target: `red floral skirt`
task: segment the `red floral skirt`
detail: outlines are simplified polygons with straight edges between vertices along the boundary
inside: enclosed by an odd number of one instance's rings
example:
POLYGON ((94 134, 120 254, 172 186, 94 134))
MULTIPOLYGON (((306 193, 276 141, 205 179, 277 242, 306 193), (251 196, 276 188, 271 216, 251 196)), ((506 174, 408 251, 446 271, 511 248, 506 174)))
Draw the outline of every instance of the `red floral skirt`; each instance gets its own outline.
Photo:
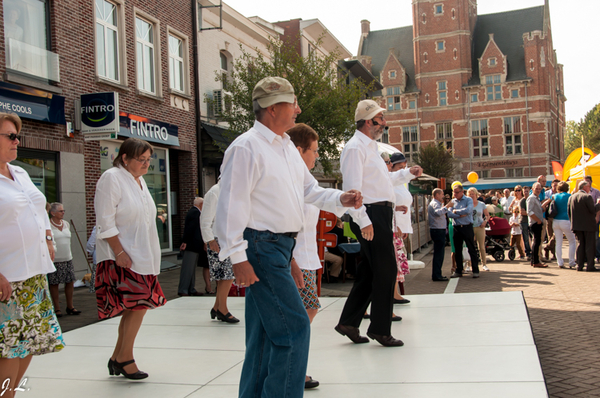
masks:
POLYGON ((165 297, 156 275, 144 275, 138 274, 130 269, 117 266, 114 260, 107 260, 102 262, 98 263, 96 273, 95 284, 98 312, 99 319, 103 319, 115 317, 119 315, 125 310, 136 310, 153 309, 164 305, 167 301, 165 297))

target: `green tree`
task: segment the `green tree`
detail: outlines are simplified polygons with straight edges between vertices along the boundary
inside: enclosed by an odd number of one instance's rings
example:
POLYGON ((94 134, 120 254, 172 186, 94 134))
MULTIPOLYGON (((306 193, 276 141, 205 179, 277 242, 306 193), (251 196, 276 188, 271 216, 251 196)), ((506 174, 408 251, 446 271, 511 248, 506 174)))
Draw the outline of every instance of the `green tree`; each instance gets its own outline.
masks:
POLYGON ((565 143, 565 153, 567 157, 574 149, 581 148, 581 137, 583 136, 585 146, 596 153, 600 153, 600 104, 598 104, 592 108, 579 123, 572 121, 568 121, 566 126, 565 143))
MULTIPOLYGON (((215 80, 222 82, 225 90, 231 94, 225 97, 225 104, 218 118, 229 125, 228 138, 233 139, 251 128, 254 122, 254 114, 252 110, 252 91, 257 82, 268 76, 284 76, 293 86, 302 112, 296 119, 298 123, 305 123, 313 128, 319 135, 319 147, 320 161, 324 174, 331 175, 333 169, 332 161, 340 158, 340 143, 349 139, 355 131, 354 113, 356 105, 371 88, 358 78, 349 83, 338 77, 337 65, 339 58, 339 53, 335 51, 326 56, 319 56, 315 50, 307 57, 300 57, 297 53, 296 47, 273 39, 268 46, 269 58, 264 57, 258 50, 256 56, 241 48, 242 55, 233 61, 232 71, 226 77, 217 72, 215 80)), ((321 44, 322 38, 316 44, 317 49, 321 44)), ((213 100, 206 98, 209 105, 213 100)))
POLYGON ((457 161, 454 157, 453 153, 446 148, 443 143, 433 144, 435 143, 431 143, 420 147, 418 152, 414 157, 414 162, 422 167, 424 172, 425 173, 437 178, 445 178, 451 181, 457 172, 457 161))

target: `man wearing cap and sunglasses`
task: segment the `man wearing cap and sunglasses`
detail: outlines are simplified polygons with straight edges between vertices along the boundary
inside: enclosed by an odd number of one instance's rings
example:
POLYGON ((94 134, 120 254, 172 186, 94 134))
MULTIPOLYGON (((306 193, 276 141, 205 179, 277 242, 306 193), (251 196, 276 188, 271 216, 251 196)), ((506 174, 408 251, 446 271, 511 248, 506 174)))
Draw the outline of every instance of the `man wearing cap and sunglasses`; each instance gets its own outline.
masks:
POLYGON ((357 129, 354 135, 344 147, 340 161, 344 189, 354 189, 362 192, 368 216, 362 217, 352 210, 348 211, 354 220, 351 224, 352 232, 357 236, 361 246, 361 262, 357 268, 356 279, 342 312, 339 323, 334 329, 357 344, 369 342, 367 338, 360 335, 358 327, 367 308, 371 302, 370 324, 367 335, 384 346, 403 346, 403 341, 394 338, 391 334, 393 299, 397 270, 392 227, 395 200, 394 185, 403 184, 422 174, 422 169, 418 166, 389 173, 385 163, 378 153, 376 140, 381 137, 386 126, 382 108, 374 100, 363 100, 358 103, 355 114, 357 129))
POLYGON ((291 85, 285 78, 268 77, 258 82, 253 91, 252 98, 256 121, 251 129, 237 138, 226 150, 222 167, 220 199, 217 208, 215 231, 221 247, 220 260, 230 257, 237 283, 247 287, 245 300, 246 350, 238 397, 302 397, 304 389, 310 337, 310 322, 296 286, 303 287, 303 277, 300 268, 290 265, 296 236, 304 224, 304 203, 312 204, 322 209, 336 213, 346 207, 361 208, 363 196, 356 190, 345 192, 320 187, 308 170, 298 151, 285 132, 294 126, 297 115, 301 112, 291 85))

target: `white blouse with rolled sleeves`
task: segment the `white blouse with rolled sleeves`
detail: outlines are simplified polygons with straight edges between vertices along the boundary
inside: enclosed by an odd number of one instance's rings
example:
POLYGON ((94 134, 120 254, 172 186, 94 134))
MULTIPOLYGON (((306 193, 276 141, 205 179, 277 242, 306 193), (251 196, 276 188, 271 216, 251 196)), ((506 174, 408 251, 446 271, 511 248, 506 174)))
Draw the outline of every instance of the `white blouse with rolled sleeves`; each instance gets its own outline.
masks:
POLYGON ((24 281, 36 275, 52 273, 56 270, 50 257, 46 237, 46 231, 50 229, 50 222, 45 210, 46 198, 33 183, 25 170, 19 167, 7 164, 14 181, 0 174, 0 226, 0 271, 6 278, 10 282, 24 281))
POLYGON ((317 226, 320 210, 316 207, 309 204, 304 204, 304 225, 302 229, 298 234, 296 241, 296 245, 293 251, 293 256, 300 269, 309 270, 319 270, 322 266, 318 256, 317 237, 317 226))
POLYGON ((394 191, 396 199, 395 204, 397 206, 407 206, 408 209, 406 213, 399 211, 395 211, 395 216, 396 226, 399 227, 402 233, 413 233, 412 223, 411 218, 411 211, 410 209, 413 202, 413 197, 410 193, 405 183, 401 185, 394 186, 394 191))
POLYGON ((141 275, 156 275, 160 274, 161 252, 156 224, 157 210, 152 197, 143 178, 139 178, 142 188, 132 175, 122 167, 113 167, 102 174, 96 186, 95 201, 95 206, 97 230, 96 253, 98 263, 107 260, 116 260, 115 254, 106 239, 117 235, 124 250, 132 260, 131 270, 141 275))
POLYGON ((63 219, 63 225, 62 230, 60 230, 51 224, 52 232, 56 246, 55 257, 54 262, 66 262, 72 260, 73 258, 71 250, 71 236, 70 225, 63 219))

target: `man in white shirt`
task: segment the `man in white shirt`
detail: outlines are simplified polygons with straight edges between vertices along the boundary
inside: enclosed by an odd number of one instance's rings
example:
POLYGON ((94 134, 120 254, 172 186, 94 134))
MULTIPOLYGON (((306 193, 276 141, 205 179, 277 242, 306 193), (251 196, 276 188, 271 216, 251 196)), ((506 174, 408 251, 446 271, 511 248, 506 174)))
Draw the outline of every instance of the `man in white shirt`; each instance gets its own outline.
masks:
POLYGON ((240 381, 239 397, 303 397, 310 336, 309 319, 297 290, 302 283, 302 272, 290 264, 297 234, 304 224, 303 203, 309 203, 328 211, 337 212, 340 207, 362 207, 362 197, 359 191, 344 192, 320 187, 307 168, 299 153, 285 132, 295 125, 296 117, 301 111, 297 104, 293 88, 287 80, 279 77, 267 77, 258 82, 252 93, 253 105, 256 121, 251 129, 237 138, 225 152, 221 178, 221 192, 216 214, 215 229, 221 247, 219 259, 231 258, 236 280, 241 285, 246 286, 246 353, 240 381))
POLYGON ((394 185, 403 184, 422 174, 422 169, 418 166, 389 173, 384 161, 378 153, 376 140, 382 136, 386 123, 383 114, 384 110, 374 100, 363 100, 358 103, 355 115, 357 129, 353 137, 345 146, 341 156, 340 164, 343 177, 344 189, 353 189, 362 191, 368 217, 362 217, 352 210, 348 211, 354 220, 351 224, 352 232, 357 236, 361 246, 361 263, 358 265, 355 282, 344 307, 338 324, 335 328, 340 334, 348 336, 354 343, 367 343, 368 339, 360 335, 358 327, 367 308, 371 302, 370 324, 367 335, 384 346, 402 346, 403 342, 391 336, 391 327, 394 289, 397 272, 397 266, 393 241, 392 220, 394 214, 395 200, 394 185))
POLYGON ((504 196, 500 199, 500 203, 503 209, 504 215, 507 219, 511 217, 512 213, 510 209, 512 203, 515 198, 515 197, 510 195, 510 190, 505 188, 503 192, 504 196))

